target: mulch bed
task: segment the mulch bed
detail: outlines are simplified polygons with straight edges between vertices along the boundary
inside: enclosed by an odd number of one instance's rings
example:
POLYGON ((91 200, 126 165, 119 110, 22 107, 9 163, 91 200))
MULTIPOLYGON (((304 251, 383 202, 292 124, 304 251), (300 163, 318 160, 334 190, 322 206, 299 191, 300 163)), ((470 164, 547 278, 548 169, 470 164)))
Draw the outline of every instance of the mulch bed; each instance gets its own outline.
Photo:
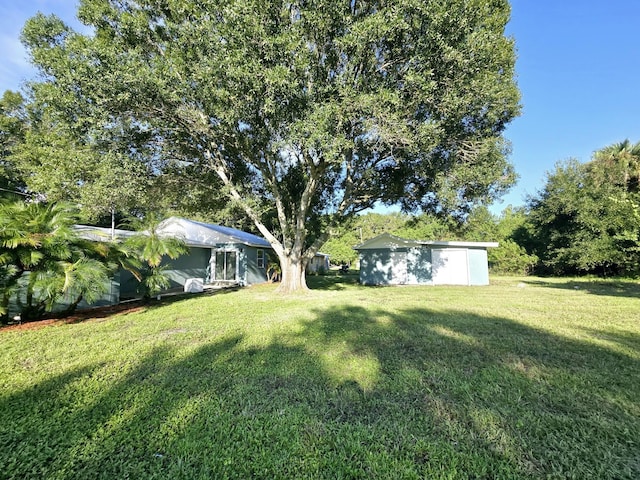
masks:
POLYGON ((147 307, 141 302, 129 302, 116 305, 106 306, 80 310, 71 315, 61 318, 55 316, 39 320, 16 324, 9 325, 0 327, 0 332, 14 331, 19 330, 33 330, 49 326, 53 326, 78 323, 88 321, 102 319, 117 314, 138 312, 143 310, 147 307))

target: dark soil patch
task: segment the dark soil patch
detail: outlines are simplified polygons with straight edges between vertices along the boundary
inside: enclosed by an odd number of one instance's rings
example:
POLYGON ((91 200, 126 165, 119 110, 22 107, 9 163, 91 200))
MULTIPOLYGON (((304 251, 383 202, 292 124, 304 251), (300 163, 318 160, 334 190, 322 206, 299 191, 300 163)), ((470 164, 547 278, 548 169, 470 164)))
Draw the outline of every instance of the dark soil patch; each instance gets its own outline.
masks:
POLYGON ((141 302, 128 302, 120 304, 80 310, 71 315, 62 318, 53 316, 39 320, 16 324, 9 325, 0 327, 1 332, 20 330, 32 330, 49 326, 63 325, 103 319, 118 314, 127 314, 142 311, 147 307, 141 302))

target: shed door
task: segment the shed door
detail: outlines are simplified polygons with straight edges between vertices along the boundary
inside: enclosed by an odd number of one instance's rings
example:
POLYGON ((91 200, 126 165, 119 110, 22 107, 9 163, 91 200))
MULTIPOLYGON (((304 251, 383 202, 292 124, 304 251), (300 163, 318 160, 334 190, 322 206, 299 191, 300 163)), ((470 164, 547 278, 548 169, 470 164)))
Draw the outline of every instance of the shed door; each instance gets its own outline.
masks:
POLYGON ((466 249, 433 249, 432 254, 433 283, 437 285, 469 285, 469 269, 466 249))

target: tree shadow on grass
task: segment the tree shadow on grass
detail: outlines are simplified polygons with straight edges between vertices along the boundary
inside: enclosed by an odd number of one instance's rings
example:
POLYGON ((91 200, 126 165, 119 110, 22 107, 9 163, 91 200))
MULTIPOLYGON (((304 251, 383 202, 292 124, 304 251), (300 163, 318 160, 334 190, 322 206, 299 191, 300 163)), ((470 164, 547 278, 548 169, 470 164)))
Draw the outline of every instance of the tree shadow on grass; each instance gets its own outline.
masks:
POLYGON ((524 284, 534 285, 544 287, 569 290, 585 291, 591 294, 603 296, 620 297, 640 298, 640 282, 628 280, 613 280, 599 279, 587 280, 565 279, 554 279, 554 281, 534 280, 524 280, 524 284))
POLYGON ((354 286, 359 284, 359 278, 357 274, 338 274, 334 272, 331 272, 325 275, 307 275, 307 283, 310 289, 315 290, 344 290, 350 286, 354 286))
POLYGON ((603 346, 556 336, 502 318, 420 308, 402 311, 348 306, 318 310, 300 328, 265 343, 256 343, 249 332, 220 338, 189 352, 162 341, 123 372, 103 363, 77 369, 22 390, 0 396, 0 469, 7 478, 537 478, 637 478, 640 472, 637 440, 640 436, 638 360, 603 346))
MULTIPOLYGON (((307 330, 302 335, 325 340, 327 350, 336 343, 346 341, 352 345, 352 352, 366 352, 378 361, 382 374, 376 385, 376 391, 388 391, 383 387, 389 379, 388 392, 403 390, 398 387, 408 381, 405 389, 424 400, 422 405, 436 414, 434 420, 459 448, 472 452, 497 452, 509 459, 520 459, 520 466, 529 464, 532 470, 518 473, 603 478, 634 478, 640 474, 640 457, 634 437, 640 433, 638 390, 638 360, 606 346, 559 337, 503 318, 485 317, 457 312, 440 312, 418 309, 394 313, 357 307, 348 307, 307 323, 307 330), (633 435, 620 435, 620 430, 634 431, 633 435), (593 458, 595 454, 617 459, 593 458)), ((635 345, 635 335, 617 339, 635 345)))
POLYGON ((594 337, 610 344, 618 351, 623 352, 628 352, 629 355, 636 358, 640 358, 640 333, 636 332, 618 329, 604 329, 582 328, 583 331, 594 337))

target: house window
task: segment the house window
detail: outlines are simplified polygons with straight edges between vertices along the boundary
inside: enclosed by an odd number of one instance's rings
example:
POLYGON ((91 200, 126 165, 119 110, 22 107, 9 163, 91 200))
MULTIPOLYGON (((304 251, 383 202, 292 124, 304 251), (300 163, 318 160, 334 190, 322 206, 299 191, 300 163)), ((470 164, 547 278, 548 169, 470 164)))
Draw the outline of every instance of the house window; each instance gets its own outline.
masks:
POLYGON ((260 268, 265 268, 265 254, 264 250, 258 248, 257 253, 257 267, 260 268))

